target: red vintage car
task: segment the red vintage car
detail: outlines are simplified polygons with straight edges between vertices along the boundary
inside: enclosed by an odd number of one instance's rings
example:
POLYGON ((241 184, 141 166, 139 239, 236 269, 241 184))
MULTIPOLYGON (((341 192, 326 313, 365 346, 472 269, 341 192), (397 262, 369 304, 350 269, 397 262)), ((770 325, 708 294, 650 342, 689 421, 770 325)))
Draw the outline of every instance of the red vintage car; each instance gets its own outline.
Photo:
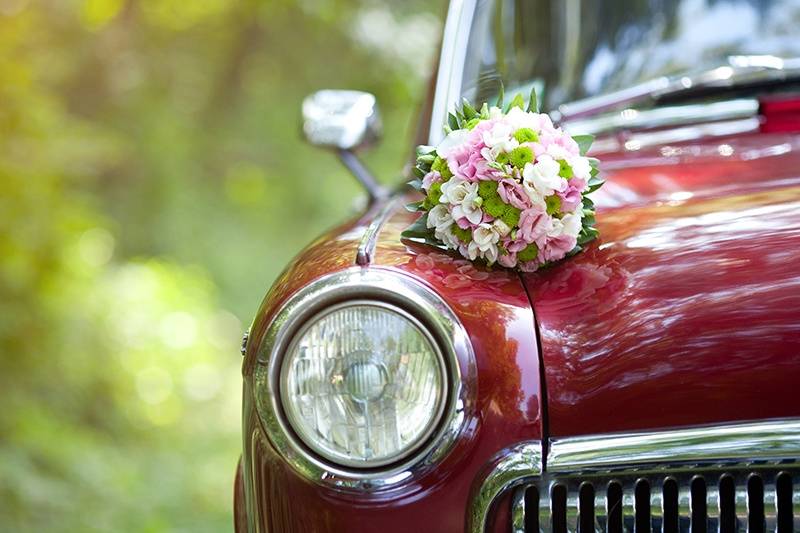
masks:
POLYGON ((482 267, 430 246, 401 239, 401 232, 417 217, 402 207, 419 193, 403 190, 384 192, 353 152, 376 135, 379 123, 374 97, 364 93, 325 90, 304 103, 305 133, 313 143, 333 148, 367 188, 372 201, 366 211, 310 244, 285 270, 265 298, 244 345, 243 452, 235 484, 236 532, 316 532, 751 531, 800 531, 800 33, 800 4, 789 0, 758 0, 634 2, 455 0, 450 4, 437 72, 421 120, 420 142, 436 145, 448 110, 464 96, 477 103, 494 97, 503 83, 506 93, 536 87, 550 113, 567 132, 596 134, 594 149, 607 184, 597 193, 599 238, 582 253, 536 273, 482 267))

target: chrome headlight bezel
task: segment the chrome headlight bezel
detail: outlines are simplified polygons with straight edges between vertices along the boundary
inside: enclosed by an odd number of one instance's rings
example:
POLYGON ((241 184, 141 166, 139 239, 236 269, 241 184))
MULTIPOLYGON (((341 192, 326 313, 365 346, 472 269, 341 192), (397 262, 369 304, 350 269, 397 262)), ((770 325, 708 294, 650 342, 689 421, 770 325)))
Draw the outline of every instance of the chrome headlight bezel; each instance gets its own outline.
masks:
POLYGON ((466 331, 454 313, 438 295, 420 282, 402 273, 378 268, 354 268, 317 279, 290 297, 273 317, 259 345, 253 377, 253 388, 256 406, 263 429, 274 448, 296 472, 317 483, 342 489, 377 490, 398 485, 417 478, 443 458, 451 449, 473 419, 476 372, 474 356, 466 331), (393 462, 367 469, 331 462, 313 450, 297 436, 286 415, 281 401, 280 378, 283 357, 309 320, 335 307, 360 302, 385 306, 409 317, 431 338, 444 366, 444 402, 436 425, 428 431, 427 439, 393 462))

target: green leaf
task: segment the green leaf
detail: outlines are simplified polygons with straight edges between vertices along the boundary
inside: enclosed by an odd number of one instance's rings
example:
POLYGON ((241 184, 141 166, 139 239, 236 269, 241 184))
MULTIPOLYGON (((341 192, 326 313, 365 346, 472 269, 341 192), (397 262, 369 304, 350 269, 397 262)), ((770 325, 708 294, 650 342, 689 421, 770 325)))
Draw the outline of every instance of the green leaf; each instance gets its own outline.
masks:
POLYGON ((495 106, 501 109, 503 108, 504 98, 504 86, 501 81, 500 86, 500 88, 498 94, 498 96, 495 103, 495 106))
POLYGON ((468 121, 474 118, 478 117, 478 113, 475 109, 469 102, 465 97, 462 104, 462 108, 464 116, 468 121))
POLYGON ((588 181, 588 190, 583 194, 589 194, 599 189, 606 181, 593 177, 588 181))
POLYGON ((455 130, 459 129, 459 124, 458 119, 456 115, 452 113, 451 112, 448 116, 448 126, 452 129, 450 130, 455 130))
POLYGON ((578 144, 580 151, 580 155, 585 155, 588 151, 590 147, 594 140, 594 136, 589 134, 581 135, 573 136, 573 140, 578 144))
POLYGON ((433 154, 435 158, 435 147, 427 145, 418 145, 416 148, 416 155, 419 157, 429 154, 433 154))
POLYGON ((480 117, 483 119, 488 119, 490 115, 489 114, 489 108, 488 103, 484 102, 481 108, 480 113, 480 117))
POLYGON ((412 202, 405 205, 406 210, 410 211, 411 212, 417 212, 423 210, 423 201, 418 201, 416 202, 412 202))
POLYGON ((527 111, 531 112, 540 113, 538 100, 535 87, 531 91, 527 111))
POLYGON ((401 237, 406 238, 423 239, 432 238, 432 229, 427 227, 427 220, 428 214, 424 213, 413 223, 401 233, 401 237))
POLYGON ((425 176, 426 174, 425 170, 421 169, 418 165, 413 168, 413 173, 415 177, 421 178, 425 176))
POLYGON ((422 191, 422 181, 418 179, 414 179, 406 183, 414 189, 418 191, 422 191))
POLYGON ((521 94, 517 94, 512 100, 508 106, 505 111, 508 112, 511 108, 515 107, 519 107, 520 109, 525 110, 525 104, 524 99, 521 94))
POLYGON ((431 153, 425 155, 421 155, 417 157, 417 163, 421 165, 431 165, 436 158, 436 154, 429 154, 431 153))
POLYGON ((595 239, 599 236, 599 232, 596 228, 589 226, 585 226, 582 230, 578 237, 577 241, 580 246, 584 245, 590 242, 595 239))

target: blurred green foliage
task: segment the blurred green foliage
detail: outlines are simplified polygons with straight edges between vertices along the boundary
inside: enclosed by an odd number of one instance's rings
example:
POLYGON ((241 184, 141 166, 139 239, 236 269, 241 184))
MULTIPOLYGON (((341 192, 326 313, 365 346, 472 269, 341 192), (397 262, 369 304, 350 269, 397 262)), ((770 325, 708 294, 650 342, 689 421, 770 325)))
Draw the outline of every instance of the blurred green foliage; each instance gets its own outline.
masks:
POLYGON ((416 111, 436 48, 444 2, 347 0, 267 1, 191 0, 0 0, 0 411, 0 531, 230 531, 232 482, 240 447, 240 336, 270 283, 295 252, 319 232, 350 214, 360 190, 332 156, 307 147, 299 139, 299 105, 306 93, 322 87, 359 88, 377 93, 384 112, 386 141, 366 159, 382 180, 394 183, 409 153, 416 111))

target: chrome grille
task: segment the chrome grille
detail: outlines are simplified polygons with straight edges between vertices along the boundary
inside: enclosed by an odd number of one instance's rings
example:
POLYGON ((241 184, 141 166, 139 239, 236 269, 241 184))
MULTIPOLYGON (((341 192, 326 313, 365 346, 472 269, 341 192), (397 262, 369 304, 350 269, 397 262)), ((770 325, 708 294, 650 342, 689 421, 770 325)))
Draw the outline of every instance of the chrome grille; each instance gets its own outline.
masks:
POLYGON ((800 465, 790 462, 774 464, 690 466, 657 471, 600 472, 543 477, 515 489, 512 500, 512 533, 550 532, 554 533, 604 531, 612 533, 633 532, 685 532, 700 533, 744 531, 751 533, 800 531, 800 465))

